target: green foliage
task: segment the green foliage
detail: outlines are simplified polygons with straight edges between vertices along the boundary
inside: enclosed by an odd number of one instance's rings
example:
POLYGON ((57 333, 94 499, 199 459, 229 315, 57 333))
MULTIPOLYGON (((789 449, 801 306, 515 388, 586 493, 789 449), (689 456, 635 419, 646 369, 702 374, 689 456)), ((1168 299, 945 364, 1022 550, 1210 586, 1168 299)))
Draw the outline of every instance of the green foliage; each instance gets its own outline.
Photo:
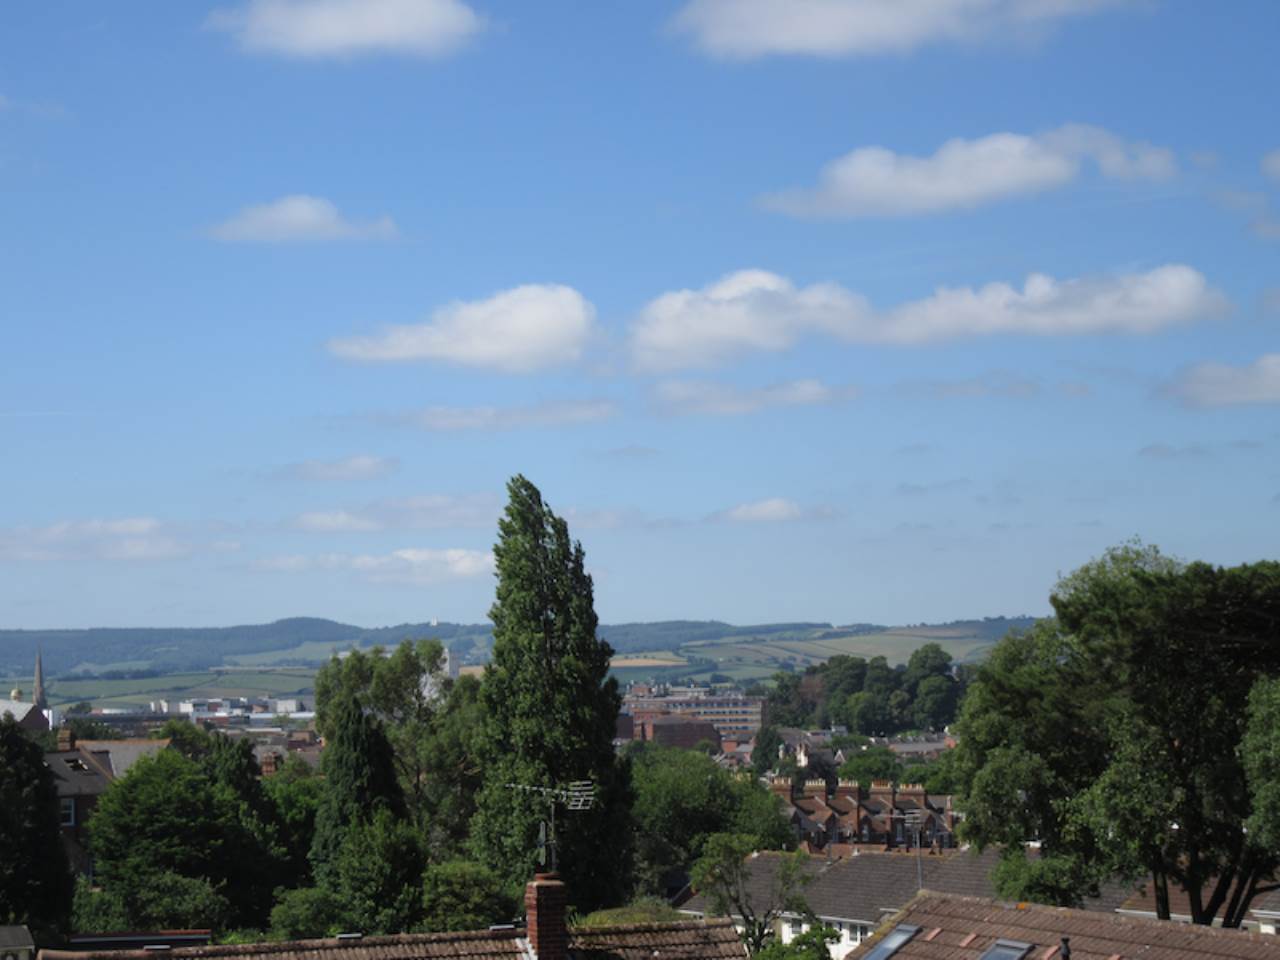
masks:
POLYGON ((777 765, 779 757, 779 750, 782 740, 776 728, 771 724, 765 724, 758 731, 752 753, 752 767, 757 776, 762 776, 777 765))
POLYGON ((422 929, 429 932, 484 929, 493 924, 509 922, 516 912, 515 900, 498 875, 483 865, 464 860, 451 860, 428 867, 422 879, 422 929))
MULTIPOLYGON (((1150 875, 1160 915, 1169 916, 1167 884, 1178 884, 1187 892, 1192 920, 1238 925, 1261 881, 1277 869, 1276 849, 1247 831, 1253 798, 1265 799, 1266 770, 1249 777, 1249 766, 1266 748, 1244 736, 1251 706, 1249 694, 1259 673, 1280 674, 1280 652, 1273 642, 1275 623, 1280 620, 1280 563, 1261 563, 1226 569, 1199 563, 1182 565, 1139 543, 1116 548, 1062 580, 1051 599, 1059 619, 1000 642, 968 693, 960 726, 959 778, 963 784, 964 835, 980 843, 1017 844, 1039 838, 1047 861, 1042 867, 1007 867, 1009 890, 1024 881, 1028 895, 1070 903, 1108 874, 1150 875)), ((1266 714, 1263 693, 1254 706, 1266 714)))
POLYGON ((297 756, 290 756, 277 773, 262 782, 262 787, 272 809, 271 818, 275 824, 284 860, 283 865, 282 884, 287 887, 299 887, 308 883, 312 877, 309 853, 315 829, 316 816, 323 796, 324 782, 307 763, 297 756))
POLYGON ((41 749, 7 713, 0 717, 0 852, 0 924, 23 924, 42 929, 60 928, 66 923, 72 907, 72 880, 60 833, 58 796, 53 775, 45 766, 41 749))
POLYGON ((585 571, 582 545, 570 540, 567 525, 545 505, 537 488, 519 475, 508 483, 509 500, 494 551, 498 579, 496 600, 490 612, 495 640, 492 659, 486 670, 481 694, 487 716, 482 758, 484 778, 470 835, 476 854, 511 884, 522 884, 535 872, 538 824, 548 813, 545 799, 515 792, 506 785, 555 786, 586 779, 596 783, 597 800, 591 811, 563 812, 557 817, 560 867, 575 903, 581 910, 620 902, 630 886, 631 845, 630 802, 626 768, 617 763, 612 744, 621 699, 615 681, 608 676, 611 647, 598 638, 592 580, 585 571))
POLYGON ((750 882, 756 858, 751 855, 755 852, 754 837, 742 834, 719 833, 706 838, 703 851, 692 872, 693 886, 708 897, 714 914, 735 917, 741 927, 741 935, 749 952, 754 955, 773 939, 775 921, 783 912, 811 916, 811 912, 801 893, 812 877, 804 873, 808 858, 801 852, 783 855, 772 875, 770 888, 760 902, 750 893, 750 882))
POLYGON ((71 929, 76 932, 99 932, 124 930, 129 928, 129 922, 120 899, 94 887, 93 883, 86 877, 82 875, 76 878, 71 917, 71 929))
POLYGON ((397 779, 390 745, 377 718, 366 711, 355 692, 344 691, 331 706, 330 734, 322 760, 325 784, 315 821, 315 829, 310 855, 314 875, 324 884, 351 827, 366 822, 384 808, 398 817, 404 814, 403 797, 397 779))
POLYGON ((642 897, 624 906, 596 911, 585 916, 575 925, 579 928, 593 929, 613 926, 680 921, 688 919, 660 897, 642 897))
POLYGON ((838 771, 839 779, 856 781, 865 788, 874 780, 891 780, 896 782, 904 779, 904 767, 895 754, 887 747, 868 747, 868 748, 850 753, 848 758, 838 771))
POLYGON ((273 937, 286 940, 291 940, 331 936, 345 931, 345 912, 344 905, 337 894, 326 888, 318 887, 305 887, 282 892, 270 914, 270 930, 273 937))
POLYGON ((463 675, 451 685, 444 707, 436 714, 424 751, 426 756, 424 802, 429 814, 427 837, 432 859, 442 861, 464 853, 471 820, 476 811, 476 797, 483 782, 483 766, 480 758, 485 727, 485 717, 478 678, 463 675))
POLYGON ((751 836, 754 849, 783 849, 793 839, 781 812, 779 800, 753 780, 731 775, 705 754, 695 751, 646 745, 632 753, 632 781, 635 798, 633 809, 637 839, 637 889, 652 894, 663 893, 663 879, 669 872, 687 869, 701 854, 703 844, 711 834, 729 832, 751 836))
POLYGON ((837 942, 840 938, 839 932, 824 924, 814 926, 792 939, 790 943, 784 944, 776 938, 772 940, 756 953, 757 960, 830 960, 829 944, 837 942))
POLYGON ((277 868, 277 851, 263 839, 268 832, 231 785, 213 778, 200 764, 171 749, 139 760, 125 777, 113 782, 99 800, 88 826, 97 875, 110 897, 117 898, 130 926, 141 928, 160 926, 255 926, 263 922, 277 868))
POLYGON ((1247 725, 1242 745, 1242 758, 1251 795, 1252 811, 1247 823, 1249 831, 1259 845, 1271 850, 1280 850, 1280 678, 1265 678, 1255 682, 1249 697, 1247 725))
POLYGON ((343 915, 353 929, 366 934, 383 934, 409 931, 418 923, 422 911, 421 886, 426 857, 415 826, 382 807, 370 819, 354 822, 346 832, 342 846, 323 885, 329 887, 343 905, 343 915))

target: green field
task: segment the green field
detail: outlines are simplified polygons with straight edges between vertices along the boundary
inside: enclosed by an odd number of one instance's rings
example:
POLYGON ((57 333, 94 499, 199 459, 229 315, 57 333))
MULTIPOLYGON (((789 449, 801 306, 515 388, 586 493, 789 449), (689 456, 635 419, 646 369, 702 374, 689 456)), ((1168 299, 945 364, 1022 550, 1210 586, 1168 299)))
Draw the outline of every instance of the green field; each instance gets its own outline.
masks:
POLYGON ((48 684, 48 695, 51 706, 63 706, 87 700, 96 707, 121 707, 145 705, 152 700, 206 698, 235 696, 250 697, 311 696, 314 686, 315 670, 303 668, 287 668, 274 670, 230 670, 226 669, 165 675, 138 679, 77 678, 55 679, 48 684))

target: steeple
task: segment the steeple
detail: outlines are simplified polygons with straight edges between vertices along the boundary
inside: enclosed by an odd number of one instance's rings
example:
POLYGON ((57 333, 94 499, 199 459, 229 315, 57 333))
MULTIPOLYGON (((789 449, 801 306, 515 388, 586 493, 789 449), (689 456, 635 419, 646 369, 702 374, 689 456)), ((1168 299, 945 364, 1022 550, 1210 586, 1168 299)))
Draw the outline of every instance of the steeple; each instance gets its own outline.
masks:
POLYGON ((35 664, 35 669, 33 683, 33 688, 32 701, 38 710, 46 710, 48 706, 44 685, 41 653, 38 648, 35 664))

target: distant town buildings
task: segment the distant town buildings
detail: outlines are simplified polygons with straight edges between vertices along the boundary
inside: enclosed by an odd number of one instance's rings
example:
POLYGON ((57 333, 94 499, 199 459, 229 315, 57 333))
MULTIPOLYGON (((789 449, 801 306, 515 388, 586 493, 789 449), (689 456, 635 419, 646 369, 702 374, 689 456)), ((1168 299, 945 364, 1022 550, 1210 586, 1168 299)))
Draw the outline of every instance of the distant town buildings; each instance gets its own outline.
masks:
POLYGON ((751 740, 760 729, 764 702, 764 697, 748 696, 733 688, 634 684, 623 697, 622 711, 633 718, 633 722, 639 727, 662 716, 677 715, 710 722, 723 740, 739 743, 751 740))

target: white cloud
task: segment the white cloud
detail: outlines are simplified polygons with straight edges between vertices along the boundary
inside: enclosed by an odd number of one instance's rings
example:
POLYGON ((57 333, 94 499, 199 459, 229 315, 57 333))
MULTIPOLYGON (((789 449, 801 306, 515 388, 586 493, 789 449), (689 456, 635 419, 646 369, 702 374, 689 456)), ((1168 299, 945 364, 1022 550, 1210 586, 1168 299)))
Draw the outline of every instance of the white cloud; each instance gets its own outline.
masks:
POLYGON ((994 370, 975 377, 952 380, 939 380, 911 383, 904 385, 908 391, 921 391, 938 398, 984 398, 995 397, 1017 399, 1025 399, 1038 395, 1041 385, 1036 381, 1008 371, 994 370))
POLYGON ((464 549, 403 548, 383 554, 357 554, 335 553, 285 555, 266 558, 257 565, 264 569, 285 572, 305 572, 317 570, 341 570, 353 572, 370 581, 425 585, 491 574, 493 569, 492 552, 464 549))
POLYGON ((804 510, 794 501, 783 498, 770 498, 762 500, 740 504, 730 508, 717 515, 718 518, 731 522, 746 523, 796 521, 804 516, 804 510))
POLYGON ((1264 174, 1273 179, 1280 181, 1280 149, 1276 149, 1266 154, 1261 161, 1261 169, 1264 174))
POLYGON ((381 500, 359 508, 306 512, 295 518, 292 525, 307 531, 326 533, 341 532, 368 532, 413 529, 417 530, 468 527, 493 528, 502 508, 495 495, 479 494, 456 496, 436 494, 409 497, 381 500))
POLYGON ((466 407, 434 406, 392 418, 396 422, 438 432, 480 430, 491 431, 563 426, 598 422, 612 417, 617 409, 611 401, 589 400, 539 403, 527 406, 486 406, 466 407))
POLYGON ((438 360, 469 366, 524 373, 577 361, 593 331, 595 309, 578 291, 564 285, 522 285, 480 301, 454 302, 436 310, 428 323, 393 327, 378 336, 341 339, 329 343, 330 352, 346 359, 365 361, 395 361, 438 360))
POLYGON ((834 283, 797 288, 787 278, 755 269, 732 274, 700 290, 682 290, 661 295, 645 307, 632 327, 630 345, 634 363, 641 369, 655 371, 710 365, 749 351, 776 351, 788 348, 806 334, 823 334, 850 342, 908 345, 966 337, 1000 335, 1067 335, 1113 333, 1148 333, 1220 312, 1227 302, 1198 271, 1183 265, 1165 265, 1146 272, 1060 281, 1042 274, 1029 275, 1021 290, 1003 282, 978 287, 940 288, 931 296, 884 311, 875 311, 863 297, 834 283))
POLYGON ((216 11, 207 21, 208 26, 233 33, 243 50, 299 58, 345 58, 384 53, 438 58, 455 51, 484 27, 484 20, 462 0, 249 0, 240 7, 216 11))
POLYGON ((825 57, 860 56, 908 52, 926 45, 944 42, 972 42, 1002 33, 1018 34, 1043 29, 1057 21, 1127 4, 1133 0, 689 0, 674 18, 675 28, 692 35, 696 44, 709 55, 729 59, 746 59, 771 55, 805 55, 825 57))
POLYGON ((1207 407, 1218 406, 1262 404, 1280 404, 1280 353, 1262 355, 1253 363, 1240 367, 1217 363, 1204 363, 1191 368, 1170 386, 1171 392, 1188 404, 1207 407))
POLYGON ((1072 124, 1035 136, 1003 132, 972 140, 954 139, 946 142, 931 156, 922 157, 899 154, 880 146, 858 148, 828 164, 821 172, 817 187, 788 190, 763 198, 765 207, 800 217, 830 217, 907 216, 973 208, 1009 197, 1038 193, 1064 186, 1078 177, 1085 160, 1091 160, 1106 177, 1121 179, 1164 179, 1176 173, 1176 163, 1170 150, 1140 142, 1128 142, 1101 128, 1072 124))
POLYGON ((177 538, 160 520, 150 517, 130 517, 109 520, 97 519, 58 522, 44 527, 17 527, 0 530, 0 560, 16 560, 20 561, 98 559, 131 561, 168 559, 190 554, 190 546, 177 538))
POLYGON ((673 414, 743 415, 770 408, 818 405, 825 405, 856 396, 857 390, 851 387, 834 388, 814 379, 805 379, 758 388, 744 389, 725 384, 696 381, 668 381, 656 385, 655 395, 661 410, 673 414))
POLYGON ((222 242, 267 243, 349 240, 392 239, 399 234, 395 224, 388 215, 369 222, 356 222, 345 219, 333 203, 324 198, 305 195, 289 195, 268 203, 246 207, 229 219, 211 228, 209 234, 222 242))
POLYGON ((399 468, 399 461, 395 459, 361 454, 333 460, 308 460, 288 465, 279 471, 281 475, 307 481, 352 481, 374 479, 386 476, 399 468))

